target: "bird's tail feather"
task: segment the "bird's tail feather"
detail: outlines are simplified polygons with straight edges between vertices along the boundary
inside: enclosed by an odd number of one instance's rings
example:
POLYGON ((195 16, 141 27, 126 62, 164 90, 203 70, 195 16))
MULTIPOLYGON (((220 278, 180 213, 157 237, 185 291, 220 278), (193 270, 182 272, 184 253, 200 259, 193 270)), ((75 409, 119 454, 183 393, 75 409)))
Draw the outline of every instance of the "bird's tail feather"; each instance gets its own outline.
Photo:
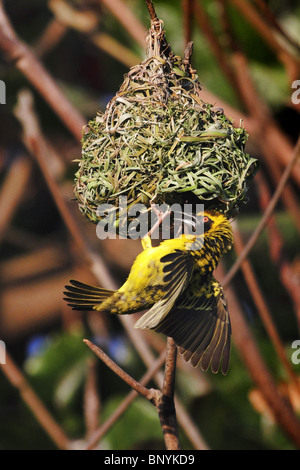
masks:
POLYGON ((74 310, 93 310, 95 305, 99 304, 109 297, 114 294, 115 291, 93 286, 74 280, 70 280, 70 285, 65 286, 66 291, 64 293, 65 297, 64 298, 72 308, 74 310))

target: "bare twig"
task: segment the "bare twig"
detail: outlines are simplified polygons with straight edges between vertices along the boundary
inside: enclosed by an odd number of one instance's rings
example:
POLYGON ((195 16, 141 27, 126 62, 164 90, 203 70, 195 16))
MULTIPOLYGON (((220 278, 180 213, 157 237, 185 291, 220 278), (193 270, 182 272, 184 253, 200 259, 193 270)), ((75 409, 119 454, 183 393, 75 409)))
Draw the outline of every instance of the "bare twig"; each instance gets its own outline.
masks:
POLYGON ((295 42, 295 41, 282 27, 277 20, 276 16, 273 13, 269 6, 265 1, 266 0, 254 0, 258 7, 261 11, 264 17, 282 36, 294 47, 300 52, 300 44, 295 42))
POLYGON ((47 25, 39 38, 35 44, 34 49, 35 54, 39 57, 45 56, 49 52, 55 48, 63 38, 67 31, 67 27, 55 18, 52 18, 47 25))
MULTIPOLYGON (((227 286, 226 291, 226 296, 228 300, 232 326, 233 336, 236 346, 241 355, 250 375, 259 388, 266 401, 269 405, 277 422, 297 446, 300 448, 300 425, 298 420, 289 404, 281 397, 257 346, 252 334, 241 311, 241 309, 232 287, 227 286)), ((218 273, 223 272, 221 266, 218 273)), ((221 279, 223 286, 225 284, 221 279)))
MULTIPOLYGON (((123 414, 129 406, 138 395, 138 393, 133 389, 114 411, 111 415, 93 434, 90 439, 86 448, 88 450, 92 450, 108 431, 112 426, 123 414)), ((166 354, 164 350, 157 359, 153 363, 151 367, 147 371, 144 375, 139 381, 140 384, 145 386, 153 377, 158 371, 161 367, 165 360, 166 354)))
POLYGON ((10 224, 12 218, 17 207, 20 202, 30 178, 32 167, 32 163, 27 155, 21 154, 12 160, 11 164, 8 170, 1 188, 0 195, 0 212, 1 216, 0 221, 0 242, 3 237, 10 224))
POLYGON ((77 140, 80 140, 82 136, 82 128, 85 124, 83 117, 69 101, 53 79, 27 46, 27 45, 20 40, 15 33, 3 8, 3 1, 0 0, 0 47, 9 61, 13 63, 26 77, 33 86, 40 92, 43 97, 54 110, 77 140))
POLYGON ((158 18, 155 10, 154 7, 152 0, 145 0, 145 1, 149 14, 150 17, 152 22, 158 21, 158 18))
MULTIPOLYGON (((245 259, 241 264, 241 268, 250 293, 261 317, 263 323, 273 344, 278 356, 289 379, 298 387, 298 382, 297 377, 292 368, 290 363, 287 358, 285 350, 274 323, 267 304, 249 259, 245 259)), ((233 224, 234 230, 234 245, 236 253, 240 255, 244 248, 242 237, 236 223, 233 224)))
POLYGON ((146 29, 140 22, 129 8, 124 1, 120 0, 99 0, 111 13, 122 25, 126 30, 141 47, 145 48, 146 43, 145 42, 147 31, 146 29))
POLYGON ((115 284, 101 259, 91 248, 88 244, 82 232, 78 226, 75 219, 71 213, 60 189, 51 172, 51 169, 48 163, 48 158, 51 153, 48 149, 47 143, 43 137, 40 129, 39 124, 33 109, 33 96, 28 90, 24 90, 19 93, 19 97, 17 105, 15 109, 15 114, 22 125, 23 129, 23 141, 28 150, 36 159, 45 178, 52 195, 65 223, 73 237, 83 257, 85 257, 90 265, 93 272, 99 275, 102 279, 110 288, 114 288, 115 284))
POLYGON ((171 338, 168 338, 164 383, 162 392, 156 389, 147 389, 142 383, 137 381, 116 364, 103 350, 88 340, 84 340, 86 345, 117 375, 124 381, 134 390, 144 397, 148 399, 151 403, 155 405, 158 411, 167 450, 179 450, 179 445, 177 424, 174 400, 174 392, 177 348, 174 342, 171 338))
MULTIPOLYGON (((300 295, 299 282, 294 270, 292 263, 290 263, 284 251, 284 241, 281 233, 277 225, 275 217, 274 216, 269 219, 269 222, 266 228, 269 236, 270 250, 271 258, 278 268, 281 281, 290 297, 293 303, 299 330, 300 332, 300 295)), ((259 172, 256 177, 256 182, 260 206, 263 211, 265 210, 271 198, 270 192, 267 183, 264 178, 262 172, 259 172)))
MULTIPOLYGON (((226 53, 220 42, 220 41, 212 26, 210 18, 202 4, 204 2, 197 1, 194 8, 195 12, 195 19, 198 24, 200 29, 202 33, 206 39, 213 54, 220 68, 223 72, 225 76, 230 84, 234 93, 236 93, 238 98, 240 97, 239 87, 235 76, 233 72, 232 66, 226 53)), ((241 115, 236 120, 238 123, 241 115)))
POLYGON ((98 23, 98 16, 93 10, 87 10, 84 15, 73 6, 64 0, 52 0, 50 3, 50 7, 56 18, 57 22, 66 28, 71 28, 84 35, 96 46, 129 68, 136 64, 140 61, 140 56, 133 52, 127 47, 108 34, 103 32, 99 32, 97 27, 98 23))
MULTIPOLYGON (((193 445, 195 449, 202 450, 208 450, 209 447, 197 426, 195 424, 179 399, 175 396, 175 404, 177 412, 177 418, 180 425, 188 438, 193 445)), ((123 319, 124 322, 126 319, 127 333, 145 364, 149 367, 152 365, 154 359, 152 354, 144 339, 142 330, 139 335, 135 335, 135 331, 134 325, 135 321, 130 315, 123 319)), ((155 375, 155 380, 159 388, 162 388, 163 384, 163 374, 160 372, 155 375)))
POLYGON ((125 382, 134 390, 146 398, 154 404, 156 404, 157 396, 157 391, 153 389, 148 389, 128 374, 121 368, 100 348, 94 344, 90 341, 85 339, 84 342, 109 368, 125 382))
POLYGON ((185 47, 188 43, 192 41, 192 25, 194 13, 195 4, 195 0, 182 0, 183 20, 184 42, 185 47))
POLYGON ((265 20, 263 16, 258 13, 253 5, 247 0, 230 0, 238 9, 242 14, 255 28, 277 55, 280 61, 285 65, 289 78, 290 82, 292 82, 298 78, 300 63, 299 59, 291 54, 287 47, 284 46, 277 38, 273 31, 265 20))

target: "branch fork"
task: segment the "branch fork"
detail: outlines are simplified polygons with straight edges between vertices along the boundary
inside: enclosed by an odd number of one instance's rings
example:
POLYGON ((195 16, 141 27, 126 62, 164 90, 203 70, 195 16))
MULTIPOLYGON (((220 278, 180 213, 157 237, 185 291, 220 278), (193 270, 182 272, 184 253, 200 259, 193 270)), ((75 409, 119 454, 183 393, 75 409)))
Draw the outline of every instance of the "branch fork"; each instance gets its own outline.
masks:
POLYGON ((178 434, 178 429, 174 399, 175 374, 176 368, 176 364, 177 348, 172 338, 168 338, 167 344, 164 381, 162 390, 146 387, 137 381, 120 367, 99 347, 87 339, 82 340, 98 358, 102 360, 108 367, 135 391, 150 401, 156 407, 159 417, 167 450, 180 450, 178 434))

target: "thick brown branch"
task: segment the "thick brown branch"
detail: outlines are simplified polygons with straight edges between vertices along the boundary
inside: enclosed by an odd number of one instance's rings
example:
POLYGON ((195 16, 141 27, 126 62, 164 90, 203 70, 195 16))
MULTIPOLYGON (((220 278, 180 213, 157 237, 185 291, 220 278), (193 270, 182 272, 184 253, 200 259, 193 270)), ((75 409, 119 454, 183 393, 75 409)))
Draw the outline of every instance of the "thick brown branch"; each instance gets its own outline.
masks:
POLYGON ((47 184, 53 196, 54 200, 61 215, 78 248, 78 252, 88 261, 94 274, 100 278, 106 284, 108 288, 113 289, 116 287, 114 282, 104 264, 97 254, 92 250, 82 232, 75 219, 70 211, 67 203, 52 173, 48 160, 49 156, 51 152, 43 136, 36 116, 33 107, 33 96, 28 90, 24 90, 19 93, 18 102, 15 109, 15 114, 22 126, 23 130, 23 142, 29 151, 36 160, 43 174, 47 184))
MULTIPOLYGON (((272 342, 284 369, 291 382, 295 384, 298 388, 298 382, 297 377, 293 370, 289 361, 287 358, 285 350, 279 335, 275 326, 270 312, 268 306, 258 282, 251 264, 249 260, 245 259, 241 264, 241 268, 246 282, 260 316, 272 342)), ((234 244, 235 250, 238 255, 241 254, 244 248, 242 237, 236 225, 233 223, 234 231, 234 244)))
POLYGON ((277 20, 276 16, 274 14, 267 3, 263 0, 254 0, 261 12, 266 21, 276 29, 292 46, 296 48, 299 53, 300 51, 300 44, 298 43, 285 31, 277 20))
POLYGON ((8 170, 1 188, 0 195, 0 212, 1 216, 0 221, 0 241, 2 240, 13 216, 15 211, 20 203, 30 178, 32 167, 32 163, 28 155, 20 154, 12 163, 8 170))
MULTIPOLYGON (((269 240, 271 258, 278 268, 281 281, 290 297, 292 301, 298 324, 299 332, 300 330, 300 292, 298 278, 295 272, 295 267, 293 263, 289 261, 286 255, 284 247, 285 243, 282 234, 277 225, 275 216, 269 219, 267 229, 269 240)), ((256 181, 260 206, 263 211, 265 210, 271 198, 270 192, 266 181, 261 171, 256 175, 256 181)))

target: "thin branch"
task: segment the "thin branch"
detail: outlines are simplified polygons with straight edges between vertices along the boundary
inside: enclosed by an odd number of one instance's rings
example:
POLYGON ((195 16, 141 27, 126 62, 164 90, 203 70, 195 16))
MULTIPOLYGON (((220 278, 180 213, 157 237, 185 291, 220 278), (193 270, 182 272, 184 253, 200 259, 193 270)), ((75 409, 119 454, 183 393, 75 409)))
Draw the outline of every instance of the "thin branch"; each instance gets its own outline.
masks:
POLYGON ((174 342, 171 338, 168 338, 167 347, 167 352, 164 384, 162 392, 156 389, 148 389, 118 366, 103 350, 88 340, 84 340, 84 343, 117 375, 134 390, 144 397, 148 399, 151 403, 155 405, 158 411, 167 450, 176 450, 180 449, 179 445, 177 424, 174 400, 174 392, 177 348, 174 342))
POLYGON ((66 126, 78 141, 82 138, 82 129, 85 124, 85 120, 77 110, 66 97, 57 84, 28 47, 28 46, 19 39, 14 31, 4 10, 3 1, 0 0, 0 47, 8 60, 14 64, 24 75, 29 81, 39 92, 61 119, 66 126))
POLYGON ((299 59, 291 54, 289 50, 279 41, 273 31, 268 24, 264 19, 256 10, 252 4, 247 0, 230 0, 247 20, 251 23, 258 32, 265 40, 273 51, 277 54, 278 58, 285 66, 287 70, 288 75, 291 82, 298 78, 300 63, 299 59))
POLYGON ((184 40, 184 44, 185 46, 190 42, 192 41, 192 24, 194 16, 195 0, 182 0, 183 22, 184 40))
POLYGON ((71 28, 84 35, 98 48, 102 50, 129 68, 140 62, 140 56, 131 51, 129 48, 122 44, 110 35, 101 31, 99 33, 97 26, 99 20, 97 13, 92 10, 85 10, 85 16, 73 6, 64 0, 52 0, 50 7, 56 19, 57 23, 65 27, 64 29, 71 28))
POLYGON ((123 0, 99 0, 110 12, 120 23, 125 29, 140 46, 145 50, 146 42, 145 43, 146 38, 147 30, 137 18, 123 0))
POLYGON ((167 338, 167 354, 165 366, 165 370, 163 387, 162 391, 164 395, 168 397, 169 399, 173 400, 174 396, 175 384, 175 377, 177 358, 177 346, 172 338, 167 338))
POLYGON ((84 342, 109 368, 125 382, 134 390, 146 398, 150 401, 155 404, 157 399, 157 391, 152 389, 148 389, 142 385, 127 373, 114 362, 103 350, 94 344, 90 341, 85 339, 84 342))
POLYGON ((280 198, 286 184, 290 176, 292 170, 297 161, 300 156, 300 135, 296 145, 291 159, 285 170, 277 187, 262 217, 259 223, 236 261, 228 272, 223 281, 223 286, 227 286, 232 280, 235 275, 239 269, 242 263, 246 258, 252 249, 261 233, 264 229, 274 211, 277 204, 280 198))
MULTIPOLYGON (((298 381, 297 376, 293 370, 289 361, 287 358, 285 350, 274 323, 266 301, 255 275, 250 260, 246 259, 241 263, 241 268, 247 285, 260 316, 277 354, 288 377, 295 386, 298 387, 298 381)), ((244 248, 242 237, 235 222, 233 225, 234 229, 234 245, 236 253, 240 255, 244 248)))
MULTIPOLYGON (((97 444, 109 430, 113 425, 123 414, 138 395, 138 391, 132 390, 119 405, 114 411, 111 415, 93 434, 90 438, 86 450, 90 450, 96 447, 97 444)), ((165 360, 166 356, 166 352, 164 350, 157 359, 153 363, 151 367, 147 371, 144 375, 139 381, 140 384, 144 386, 149 382, 158 371, 161 367, 165 360)))
POLYGON ((20 203, 24 193, 24 191, 30 179, 32 167, 32 163, 27 155, 21 154, 12 160, 12 161, 1 187, 0 196, 0 212, 1 216, 0 221, 0 241, 4 236, 6 231, 9 227, 10 223, 17 208, 20 203))
MULTIPOLYGON (((297 446, 300 448, 300 424, 291 407, 279 393, 266 365, 261 355, 251 331, 248 326, 232 287, 227 285, 226 291, 226 295, 228 302, 231 320, 234 341, 237 348, 241 355, 250 375, 259 388, 267 403, 268 403, 277 422, 297 446)), ((219 270, 221 277, 224 277, 221 266, 219 270)), ((221 278, 222 285, 224 284, 221 278)))
MULTIPOLYGON (((208 450, 209 447, 197 426, 195 424, 183 405, 179 399, 175 396, 175 404, 177 412, 177 418, 180 425, 188 438, 196 450, 208 450)), ((127 316, 121 316, 121 320, 123 323, 129 337, 132 341, 141 358, 148 367, 150 367, 154 360, 153 355, 144 339, 143 332, 141 330, 137 336, 134 326, 135 321, 130 314, 127 316)), ((163 374, 159 371, 154 378, 159 388, 163 387, 163 374)))
MULTIPOLYGON (((195 4, 194 12, 195 10, 195 19, 211 50, 220 68, 224 74, 230 84, 233 91, 239 99, 241 98, 238 84, 235 76, 233 72, 232 66, 224 49, 222 46, 218 37, 214 30, 212 23, 209 16, 206 11, 203 5, 198 0, 195 4)), ((237 123, 241 119, 241 115, 237 118, 237 123)), ((233 117, 230 113, 229 115, 233 117)))
POLYGON ((159 228, 163 221, 167 217, 171 214, 171 210, 167 210, 164 212, 157 209, 155 204, 151 204, 151 210, 155 213, 157 217, 157 221, 155 223, 148 232, 145 236, 144 238, 148 237, 152 237, 151 236, 157 228, 159 228))
POLYGON ((145 0, 146 5, 152 22, 158 21, 158 18, 153 4, 152 0, 145 0))
POLYGON ((275 16, 270 8, 266 3, 264 0, 254 0, 260 10, 268 22, 285 38, 292 46, 296 48, 299 53, 300 51, 300 44, 298 43, 291 37, 289 35, 281 26, 277 20, 276 16, 275 16))
POLYGON ((35 44, 34 49, 34 53, 40 58, 45 56, 57 46, 61 41, 66 34, 68 29, 67 27, 55 18, 52 18, 47 25, 35 44))
POLYGON ((33 96, 28 90, 24 90, 19 93, 18 100, 15 110, 15 115, 21 123, 23 130, 23 143, 31 154, 35 157, 44 176, 48 186, 52 194, 58 209, 79 250, 79 252, 89 263, 92 271, 102 279, 108 287, 114 289, 115 284, 106 267, 99 256, 92 250, 82 232, 75 219, 70 211, 62 192, 53 175, 48 160, 51 153, 47 143, 43 137, 38 121, 33 109, 33 96))
MULTIPOLYGON (((289 262, 285 253, 284 246, 284 241, 281 233, 276 223, 274 215, 269 221, 267 226, 267 230, 269 237, 271 259, 278 266, 281 281, 290 297, 293 303, 299 330, 300 332, 300 292, 298 280, 293 267, 293 263, 289 262)), ((265 210, 271 198, 269 189, 262 172, 259 172, 256 177, 256 182, 260 207, 263 212, 265 210)))

